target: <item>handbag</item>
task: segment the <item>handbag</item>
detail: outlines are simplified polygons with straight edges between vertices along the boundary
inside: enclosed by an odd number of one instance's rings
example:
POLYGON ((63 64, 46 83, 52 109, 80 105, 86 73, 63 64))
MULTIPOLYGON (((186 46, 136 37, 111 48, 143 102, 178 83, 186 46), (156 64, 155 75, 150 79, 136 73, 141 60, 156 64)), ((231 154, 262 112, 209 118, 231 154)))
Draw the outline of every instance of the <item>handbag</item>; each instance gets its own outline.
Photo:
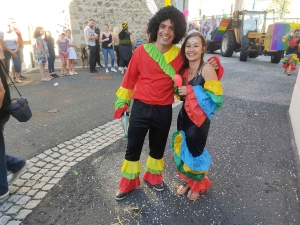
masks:
POLYGON ((9 74, 2 61, 0 59, 0 63, 7 75, 10 79, 17 91, 20 96, 20 98, 16 98, 12 99, 9 106, 8 107, 8 112, 15 118, 20 122, 26 122, 32 117, 32 113, 30 108, 28 104, 28 99, 27 101, 26 97, 22 96, 17 88, 9 75, 9 74))

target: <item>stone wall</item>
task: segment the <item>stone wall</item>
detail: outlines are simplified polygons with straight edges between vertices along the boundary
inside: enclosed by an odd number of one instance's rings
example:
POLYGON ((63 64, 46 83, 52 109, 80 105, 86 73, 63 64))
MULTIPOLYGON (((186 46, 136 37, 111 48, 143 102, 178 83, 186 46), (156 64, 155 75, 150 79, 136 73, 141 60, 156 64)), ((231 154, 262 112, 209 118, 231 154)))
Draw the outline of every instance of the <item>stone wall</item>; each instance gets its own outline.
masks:
MULTIPOLYGON (((145 36, 144 31, 146 28, 148 22, 152 15, 148 9, 146 4, 144 0, 77 0, 72 0, 69 5, 69 9, 72 33, 78 47, 81 44, 85 44, 83 32, 88 20, 91 18, 95 19, 97 26, 102 32, 104 24, 108 24, 111 31, 114 26, 118 26, 121 31, 121 25, 124 21, 128 22, 129 27, 129 31, 132 32, 135 37, 145 40, 145 36)), ((157 7, 159 8, 164 6, 164 0, 155 0, 157 7)))
MULTIPOLYGON (((121 31, 121 25, 124 21, 128 22, 129 27, 129 31, 132 32, 135 37, 145 40, 145 30, 149 20, 153 16, 147 7, 145 0, 77 0, 71 0, 69 5, 69 9, 72 33, 75 40, 78 46, 85 43, 83 32, 88 20, 92 18, 96 20, 97 28, 98 26, 102 32, 103 28, 103 24, 108 24, 111 31, 114 26, 118 26, 121 31)), ((154 0, 158 8, 164 7, 164 0, 154 0)), ((185 9, 189 8, 188 7, 188 0, 184 0, 185 9)))

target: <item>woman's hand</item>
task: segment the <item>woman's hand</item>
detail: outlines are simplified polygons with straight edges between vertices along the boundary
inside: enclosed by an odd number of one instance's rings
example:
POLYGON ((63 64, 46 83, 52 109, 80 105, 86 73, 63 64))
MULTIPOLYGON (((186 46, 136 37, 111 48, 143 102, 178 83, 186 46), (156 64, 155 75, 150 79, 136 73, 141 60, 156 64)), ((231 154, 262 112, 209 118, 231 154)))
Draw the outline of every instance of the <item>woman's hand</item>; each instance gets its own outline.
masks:
POLYGON ((215 70, 219 69, 219 65, 216 59, 214 58, 211 59, 207 62, 209 63, 213 66, 211 67, 214 67, 215 70))
POLYGON ((183 87, 178 87, 179 95, 182 96, 186 96, 187 95, 187 91, 186 86, 181 86, 183 87))

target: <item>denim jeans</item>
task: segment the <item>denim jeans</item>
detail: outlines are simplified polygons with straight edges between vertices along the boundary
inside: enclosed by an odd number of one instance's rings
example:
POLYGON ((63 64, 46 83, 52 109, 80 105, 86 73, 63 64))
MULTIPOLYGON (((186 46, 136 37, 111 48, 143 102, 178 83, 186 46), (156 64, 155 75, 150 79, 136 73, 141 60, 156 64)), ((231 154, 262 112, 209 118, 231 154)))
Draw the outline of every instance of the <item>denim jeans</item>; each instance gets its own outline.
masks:
POLYGON ((5 50, 4 52, 5 60, 5 65, 7 70, 9 71, 10 67, 10 59, 12 59, 14 67, 15 67, 15 72, 21 72, 20 63, 19 52, 17 52, 17 57, 13 57, 10 52, 9 52, 5 50))
POLYGON ((104 56, 104 60, 105 68, 108 68, 108 54, 110 55, 111 59, 111 67, 114 67, 114 59, 115 61, 114 50, 112 49, 106 49, 102 48, 102 51, 104 56))
POLYGON ((53 51, 49 51, 48 64, 48 69, 49 73, 51 73, 55 72, 54 66, 55 58, 55 54, 54 49, 53 51))
POLYGON ((5 145, 3 133, 4 123, 5 125, 4 120, 0 120, 0 124, 2 125, 2 129, 0 129, 0 195, 1 195, 5 194, 8 190, 7 174, 7 170, 13 173, 17 172, 25 165, 26 161, 23 159, 11 156, 5 154, 5 145))
POLYGON ((95 70, 96 62, 96 46, 92 46, 88 45, 89 51, 89 60, 90 72, 96 71, 95 70))

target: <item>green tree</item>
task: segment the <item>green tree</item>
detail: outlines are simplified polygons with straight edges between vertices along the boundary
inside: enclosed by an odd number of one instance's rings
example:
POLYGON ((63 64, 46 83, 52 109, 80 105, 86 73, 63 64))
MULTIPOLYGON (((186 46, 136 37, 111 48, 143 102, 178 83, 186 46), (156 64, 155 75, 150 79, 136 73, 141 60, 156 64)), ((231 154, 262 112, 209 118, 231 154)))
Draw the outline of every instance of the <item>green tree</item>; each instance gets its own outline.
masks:
POLYGON ((273 11, 274 8, 274 13, 279 15, 280 20, 281 19, 285 17, 285 15, 290 13, 289 8, 291 2, 289 1, 291 0, 272 0, 272 1, 269 6, 267 10, 269 11, 273 11))

